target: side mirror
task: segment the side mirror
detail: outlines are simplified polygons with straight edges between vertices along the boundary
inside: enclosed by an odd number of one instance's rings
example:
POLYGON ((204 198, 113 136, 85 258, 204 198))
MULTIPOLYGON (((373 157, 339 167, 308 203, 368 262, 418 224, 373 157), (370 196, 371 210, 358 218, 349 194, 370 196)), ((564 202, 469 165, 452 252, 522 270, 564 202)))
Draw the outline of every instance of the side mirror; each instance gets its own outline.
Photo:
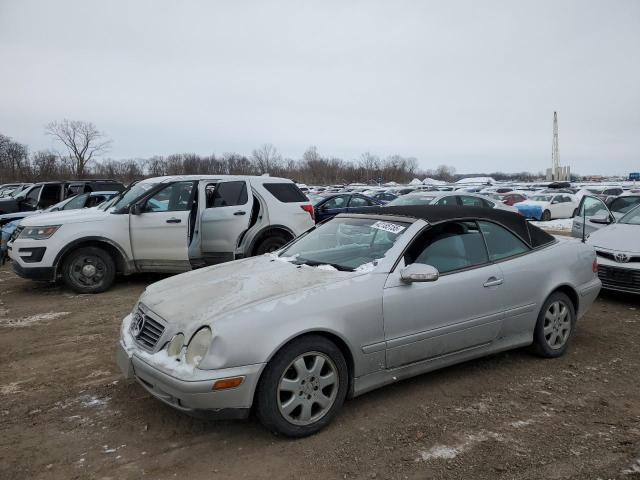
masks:
POLYGON ((611 223, 611 219, 607 216, 602 216, 604 217, 590 217, 589 221, 596 224, 603 224, 607 225, 611 223))
POLYGON ((434 267, 430 265, 415 263, 403 268, 400 272, 401 280, 403 283, 410 284, 414 282, 431 282, 436 281, 439 277, 439 271, 434 267))
POLYGON ((131 205, 130 210, 130 214, 135 215, 139 215, 142 213, 142 209, 140 205, 141 204, 135 204, 131 205))

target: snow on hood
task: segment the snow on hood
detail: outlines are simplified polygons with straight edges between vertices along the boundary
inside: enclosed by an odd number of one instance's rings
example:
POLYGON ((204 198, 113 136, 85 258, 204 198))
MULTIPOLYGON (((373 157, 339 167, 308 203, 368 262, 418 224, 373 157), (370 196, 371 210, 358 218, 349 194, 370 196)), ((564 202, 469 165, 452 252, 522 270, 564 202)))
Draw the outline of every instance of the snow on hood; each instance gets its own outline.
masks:
POLYGON ((337 270, 299 265, 277 259, 269 255, 264 255, 204 268, 171 277, 151 285, 140 298, 140 302, 157 314, 180 329, 184 329, 195 322, 199 325, 209 324, 217 318, 236 309, 245 308, 290 296, 287 301, 300 301, 304 296, 299 293, 313 287, 318 287, 366 273, 366 271, 342 272, 337 270))
POLYGON ((592 232, 587 240, 588 244, 610 250, 614 250, 632 253, 640 253, 640 225, 620 224, 613 224, 592 232))
POLYGON ((34 226, 55 225, 59 225, 83 222, 99 221, 105 219, 110 215, 109 211, 104 211, 99 209, 91 208, 89 209, 82 209, 44 213, 29 216, 22 221, 21 225, 29 227, 34 226))

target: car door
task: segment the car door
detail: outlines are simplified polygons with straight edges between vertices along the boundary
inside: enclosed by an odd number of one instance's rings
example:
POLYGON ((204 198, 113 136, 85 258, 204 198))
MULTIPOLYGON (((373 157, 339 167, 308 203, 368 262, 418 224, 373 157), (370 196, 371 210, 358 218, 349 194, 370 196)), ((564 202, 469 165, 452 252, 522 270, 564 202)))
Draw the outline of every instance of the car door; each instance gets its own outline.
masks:
POLYGON ((337 195, 330 198, 320 205, 316 212, 316 221, 319 222, 326 220, 333 217, 338 214, 344 212, 348 205, 350 195, 337 195))
POLYGON ((503 327, 500 333, 500 338, 508 337, 508 343, 521 343, 530 340, 540 306, 536 302, 545 296, 538 290, 546 287, 546 283, 541 279, 548 277, 549 266, 544 260, 543 253, 534 251, 519 237, 502 226, 488 221, 477 221, 487 246, 490 261, 500 269, 503 282, 501 286, 501 292, 505 308, 503 327))
POLYGON ((594 196, 586 195, 582 197, 576 215, 573 219, 572 228, 572 237, 581 238, 585 233, 585 236, 607 225, 606 224, 593 222, 592 219, 597 218, 609 218, 609 222, 614 222, 615 218, 602 200, 594 196))
POLYGON ((231 180, 229 181, 221 181, 201 182, 199 189, 199 198, 204 199, 204 208, 200 216, 200 250, 203 258, 209 263, 218 263, 235 259, 235 252, 241 237, 249 227, 254 198, 247 180, 231 180))
POLYGON ((388 369, 489 345, 499 332, 503 315, 502 279, 500 268, 489 262, 487 250, 476 222, 454 221, 432 227, 417 236, 387 280, 383 293, 383 310, 388 369), (404 284, 400 278, 400 269, 413 263, 422 263, 434 266, 441 274, 435 282, 404 284))
POLYGON ((129 220, 131 243, 134 259, 139 270, 166 271, 181 271, 190 268, 188 253, 189 235, 189 221, 196 188, 196 182, 190 181, 183 181, 170 183, 138 203, 139 214, 129 213, 129 220))

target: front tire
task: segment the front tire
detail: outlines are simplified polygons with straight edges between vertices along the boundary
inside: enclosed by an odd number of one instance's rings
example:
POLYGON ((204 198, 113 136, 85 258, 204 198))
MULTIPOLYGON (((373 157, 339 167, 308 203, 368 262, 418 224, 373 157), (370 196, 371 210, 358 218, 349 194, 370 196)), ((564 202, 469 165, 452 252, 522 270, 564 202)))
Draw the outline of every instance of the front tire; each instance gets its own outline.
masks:
POLYGON ((549 210, 545 210, 542 215, 541 220, 543 221, 547 221, 551 220, 551 214, 549 210))
POLYGON ((63 279, 65 283, 69 288, 78 293, 98 293, 106 291, 112 284, 114 280, 116 271, 114 260, 105 250, 95 247, 83 247, 71 252, 65 259, 63 263, 62 272, 63 279))
POLYGON ((566 352, 569 342, 574 330, 576 321, 575 307, 567 295, 561 292, 555 292, 548 297, 539 314, 534 332, 534 336, 533 351, 538 355, 547 358, 553 358, 561 356, 566 352))
POLYGON ((330 423, 342 405, 346 396, 348 387, 348 368, 342 352, 333 342, 319 335, 308 335, 292 342, 281 349, 267 365, 257 388, 256 397, 257 402, 256 413, 261 423, 272 432, 290 437, 302 437, 314 434, 330 423))

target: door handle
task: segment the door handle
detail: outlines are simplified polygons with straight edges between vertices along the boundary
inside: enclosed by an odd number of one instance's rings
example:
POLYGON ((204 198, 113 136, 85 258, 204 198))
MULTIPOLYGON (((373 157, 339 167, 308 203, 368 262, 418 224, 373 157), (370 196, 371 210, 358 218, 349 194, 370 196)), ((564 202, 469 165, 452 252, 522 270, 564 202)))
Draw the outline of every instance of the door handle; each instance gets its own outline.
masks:
POLYGON ((244 211, 238 211, 234 212, 234 215, 238 216, 242 215, 244 215, 247 213, 244 211))
POLYGON ((178 218, 171 218, 167 220, 166 219, 166 223, 181 223, 182 220, 178 218))
POLYGON ((503 283, 503 279, 501 278, 491 277, 482 285, 485 287, 497 286, 502 284, 503 283))

